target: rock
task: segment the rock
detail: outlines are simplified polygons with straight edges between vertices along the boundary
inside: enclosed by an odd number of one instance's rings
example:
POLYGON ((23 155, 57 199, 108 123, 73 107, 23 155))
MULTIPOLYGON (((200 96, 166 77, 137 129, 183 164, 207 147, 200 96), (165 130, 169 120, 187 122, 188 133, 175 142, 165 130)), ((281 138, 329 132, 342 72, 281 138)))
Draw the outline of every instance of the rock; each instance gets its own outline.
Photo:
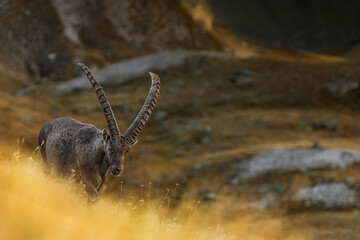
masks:
POLYGON ((247 88, 253 85, 254 82, 253 81, 252 77, 243 77, 239 78, 236 78, 235 84, 240 87, 243 88, 247 88))
MULTIPOLYGON (((179 51, 162 52, 120 61, 98 71, 93 71, 97 78, 100 84, 120 84, 128 81, 146 72, 151 71, 159 72, 167 69, 171 67, 175 67, 184 65, 187 59, 198 56, 202 56, 212 58, 226 58, 231 56, 223 53, 208 51, 195 51, 177 50, 179 51)), ((70 92, 74 89, 88 88, 91 87, 86 78, 82 73, 78 78, 73 79, 57 86, 53 90, 58 93, 70 92)))
POLYGON ((194 131, 199 130, 203 128, 203 126, 201 122, 187 122, 185 127, 184 128, 185 131, 194 131))
POLYGON ((241 88, 247 88, 253 85, 254 81, 253 80, 252 72, 248 70, 243 70, 236 73, 235 74, 236 76, 232 78, 229 79, 230 81, 234 83, 241 88))
POLYGON ((310 123, 312 121, 312 117, 309 115, 304 115, 300 117, 300 120, 304 122, 305 123, 310 123))
POLYGON ((356 182, 356 178, 352 177, 348 177, 347 179, 346 177, 346 182, 351 185, 355 185, 357 181, 356 182))
POLYGON ((181 78, 177 78, 176 81, 177 86, 183 86, 184 84, 184 80, 181 78))
POLYGON ((25 122, 31 122, 32 121, 32 117, 27 115, 25 116, 23 116, 22 121, 25 122))
POLYGON ((311 123, 311 127, 316 130, 316 129, 318 130, 333 131, 337 131, 339 127, 339 121, 335 119, 331 120, 325 121, 315 121, 311 123))
POLYGON ((217 198, 216 194, 212 193, 206 193, 203 197, 202 199, 204 202, 215 201, 217 200, 217 198))
POLYGON ((2 0, 4 1, 0 1, 0 13, 5 15, 6 12, 7 14, 8 10, 9 12, 10 6, 9 0, 2 0))
POLYGON ((212 165, 212 162, 205 162, 203 163, 197 163, 190 167, 189 170, 191 172, 197 171, 210 166, 212 165))
POLYGON ((181 137, 177 138, 176 142, 178 143, 176 144, 182 144, 186 141, 181 137))
POLYGON ((323 183, 316 185, 312 187, 308 187, 301 189, 297 192, 295 197, 295 201, 299 201, 303 202, 305 207, 308 208, 319 206, 319 205, 325 207, 326 209, 337 208, 345 208, 354 207, 358 206, 358 202, 357 195, 355 190, 349 188, 346 184, 341 182, 335 183, 323 183))
POLYGON ((176 156, 186 156, 187 154, 187 152, 183 150, 177 149, 173 151, 173 155, 176 156))
POLYGON ((343 76, 339 77, 332 77, 332 80, 328 82, 325 86, 327 90, 337 97, 341 97, 345 95, 349 92, 358 88, 359 87, 359 83, 354 81, 349 80, 347 76, 343 76))
POLYGON ((360 162, 360 153, 350 149, 305 149, 301 148, 287 149, 278 148, 280 149, 271 149, 262 151, 247 161, 243 161, 238 164, 235 176, 230 179, 230 183, 236 184, 261 175, 272 172, 281 173, 292 172, 296 171, 303 172, 320 168, 330 168, 334 169, 339 168, 345 168, 352 164, 360 162))
POLYGON ((210 135, 212 132, 212 128, 210 127, 205 127, 202 132, 204 135, 210 135))
POLYGON ((57 53, 49 53, 48 55, 48 59, 52 61, 56 59, 57 55, 57 53))
POLYGON ((251 77, 253 75, 251 71, 249 70, 244 69, 246 70, 241 70, 235 73, 236 76, 241 76, 239 77, 243 76, 247 76, 246 77, 250 76, 251 77))
POLYGON ((192 76, 197 77, 201 76, 202 75, 202 71, 200 70, 196 70, 192 72, 192 76))
POLYGON ((158 110, 154 112, 152 117, 153 117, 154 120, 158 121, 162 120, 166 117, 166 113, 165 112, 161 110, 158 110))
POLYGON ((205 144, 209 142, 209 139, 206 137, 202 137, 200 140, 200 142, 201 144, 205 144))
POLYGON ((64 31, 64 35, 72 42, 76 44, 81 44, 80 37, 80 33, 83 22, 89 21, 89 14, 86 10, 88 6, 87 6, 86 2, 78 1, 71 1, 51 0, 51 2, 58 15, 63 27, 64 31))
POLYGON ((265 210, 270 207, 271 208, 273 208, 273 205, 275 205, 277 200, 278 200, 274 193, 269 193, 263 197, 258 201, 252 203, 251 205, 255 207, 260 210, 265 210))

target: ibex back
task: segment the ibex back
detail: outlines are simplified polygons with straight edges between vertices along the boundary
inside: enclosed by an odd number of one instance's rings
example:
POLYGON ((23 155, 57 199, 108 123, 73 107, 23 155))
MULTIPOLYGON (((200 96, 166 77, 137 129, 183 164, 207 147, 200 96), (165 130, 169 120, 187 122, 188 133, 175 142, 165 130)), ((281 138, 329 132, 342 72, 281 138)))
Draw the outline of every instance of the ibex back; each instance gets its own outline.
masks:
POLYGON ((57 118, 44 125, 39 134, 39 143, 43 160, 46 163, 55 171, 57 175, 65 178, 70 177, 74 169, 76 179, 81 180, 85 185, 85 189, 89 196, 90 201, 97 199, 98 192, 111 172, 114 175, 120 175, 124 167, 124 158, 133 145, 137 142, 137 137, 149 118, 156 104, 159 95, 160 87, 160 80, 156 74, 150 73, 152 80, 152 84, 149 93, 141 110, 133 122, 124 135, 120 134, 116 120, 110 105, 101 87, 87 67, 82 64, 78 64, 89 80, 97 96, 105 116, 109 131, 97 129, 95 126, 83 123, 71 118, 57 118))

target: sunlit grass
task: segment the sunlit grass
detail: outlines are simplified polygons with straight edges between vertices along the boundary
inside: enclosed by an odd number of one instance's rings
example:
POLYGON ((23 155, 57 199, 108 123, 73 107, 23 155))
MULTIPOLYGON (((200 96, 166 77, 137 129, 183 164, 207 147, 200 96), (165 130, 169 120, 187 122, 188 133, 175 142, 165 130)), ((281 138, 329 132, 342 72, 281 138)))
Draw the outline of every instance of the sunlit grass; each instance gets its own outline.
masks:
MULTIPOLYGON (((137 201, 130 201, 101 196, 99 201, 93 204, 89 204, 80 184, 73 183, 48 176, 43 170, 36 151, 30 156, 21 155, 20 146, 11 157, 0 156, 0 239, 229 239, 234 237, 223 232, 219 227, 211 228, 201 225, 201 217, 193 217, 188 211, 181 215, 180 210, 175 212, 180 216, 172 216, 167 209, 168 199, 162 208, 154 202, 150 202, 150 193, 141 193, 145 197, 137 201)), ((21 140, 18 145, 21 146, 21 140)))

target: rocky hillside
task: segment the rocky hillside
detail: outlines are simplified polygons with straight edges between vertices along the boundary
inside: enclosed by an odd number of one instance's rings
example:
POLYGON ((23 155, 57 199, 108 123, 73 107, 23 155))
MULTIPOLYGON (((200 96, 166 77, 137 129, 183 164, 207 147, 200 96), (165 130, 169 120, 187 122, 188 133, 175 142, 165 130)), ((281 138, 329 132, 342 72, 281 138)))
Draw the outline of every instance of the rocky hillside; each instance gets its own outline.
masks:
POLYGON ((106 125, 103 113, 92 89, 81 88, 89 83, 80 77, 66 83, 46 84, 50 82, 68 80, 81 74, 75 63, 83 60, 100 80, 113 109, 121 132, 126 131, 140 109, 149 90, 150 79, 146 71, 153 70, 159 74, 162 83, 159 101, 137 144, 127 155, 124 174, 120 178, 110 177, 101 194, 135 200, 149 189, 151 181, 151 199, 168 199, 168 206, 175 211, 180 208, 201 211, 207 215, 201 221, 211 220, 211 224, 220 224, 243 239, 340 239, 351 240, 359 238, 360 209, 360 126, 359 122, 360 102, 360 47, 338 50, 331 55, 290 51, 253 43, 244 39, 227 28, 212 22, 208 6, 202 1, 131 1, 91 0, 87 1, 49 0, 0 0, 0 82, 2 86, 0 93, 0 156, 12 155, 24 137, 23 151, 33 153, 37 143, 37 134, 45 123, 57 117, 69 116, 103 129, 106 125), (23 96, 14 96, 8 92, 38 83, 46 83, 23 96), (223 50, 224 46, 236 54, 197 50, 223 50))
POLYGON ((177 49, 207 49, 218 50, 222 48, 218 41, 213 38, 202 25, 193 21, 182 7, 176 2, 163 0, 151 1, 132 1, 96 0, 80 1, 58 0, 36 0, 32 1, 18 0, 2 0, 0 6, 0 81, 3 85, 2 90, 13 91, 36 83, 66 80, 77 75, 75 62, 85 61, 95 69, 119 60, 144 54, 177 49))

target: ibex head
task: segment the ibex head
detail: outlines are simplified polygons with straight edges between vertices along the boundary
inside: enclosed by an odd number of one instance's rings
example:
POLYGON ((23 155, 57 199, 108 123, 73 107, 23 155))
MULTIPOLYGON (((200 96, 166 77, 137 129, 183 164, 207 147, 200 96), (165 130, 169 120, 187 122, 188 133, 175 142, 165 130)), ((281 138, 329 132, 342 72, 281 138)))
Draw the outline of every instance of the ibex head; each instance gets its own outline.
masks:
POLYGON ((137 143, 137 138, 150 116, 156 104, 160 91, 160 79, 156 74, 150 73, 152 84, 148 95, 143 106, 135 119, 124 135, 121 135, 114 115, 110 105, 105 95, 105 93, 88 68, 84 64, 80 63, 78 64, 89 80, 97 96, 103 110, 109 131, 103 130, 103 144, 105 156, 109 163, 111 171, 113 175, 119 175, 123 172, 124 159, 125 155, 129 152, 130 148, 137 143))
POLYGON ((126 154, 127 154, 131 147, 130 145, 125 142, 121 141, 115 141, 117 142, 112 141, 110 136, 108 132, 105 130, 103 130, 104 150, 106 158, 108 161, 111 168, 111 173, 114 175, 119 175, 122 173, 124 165, 124 158, 126 154))

